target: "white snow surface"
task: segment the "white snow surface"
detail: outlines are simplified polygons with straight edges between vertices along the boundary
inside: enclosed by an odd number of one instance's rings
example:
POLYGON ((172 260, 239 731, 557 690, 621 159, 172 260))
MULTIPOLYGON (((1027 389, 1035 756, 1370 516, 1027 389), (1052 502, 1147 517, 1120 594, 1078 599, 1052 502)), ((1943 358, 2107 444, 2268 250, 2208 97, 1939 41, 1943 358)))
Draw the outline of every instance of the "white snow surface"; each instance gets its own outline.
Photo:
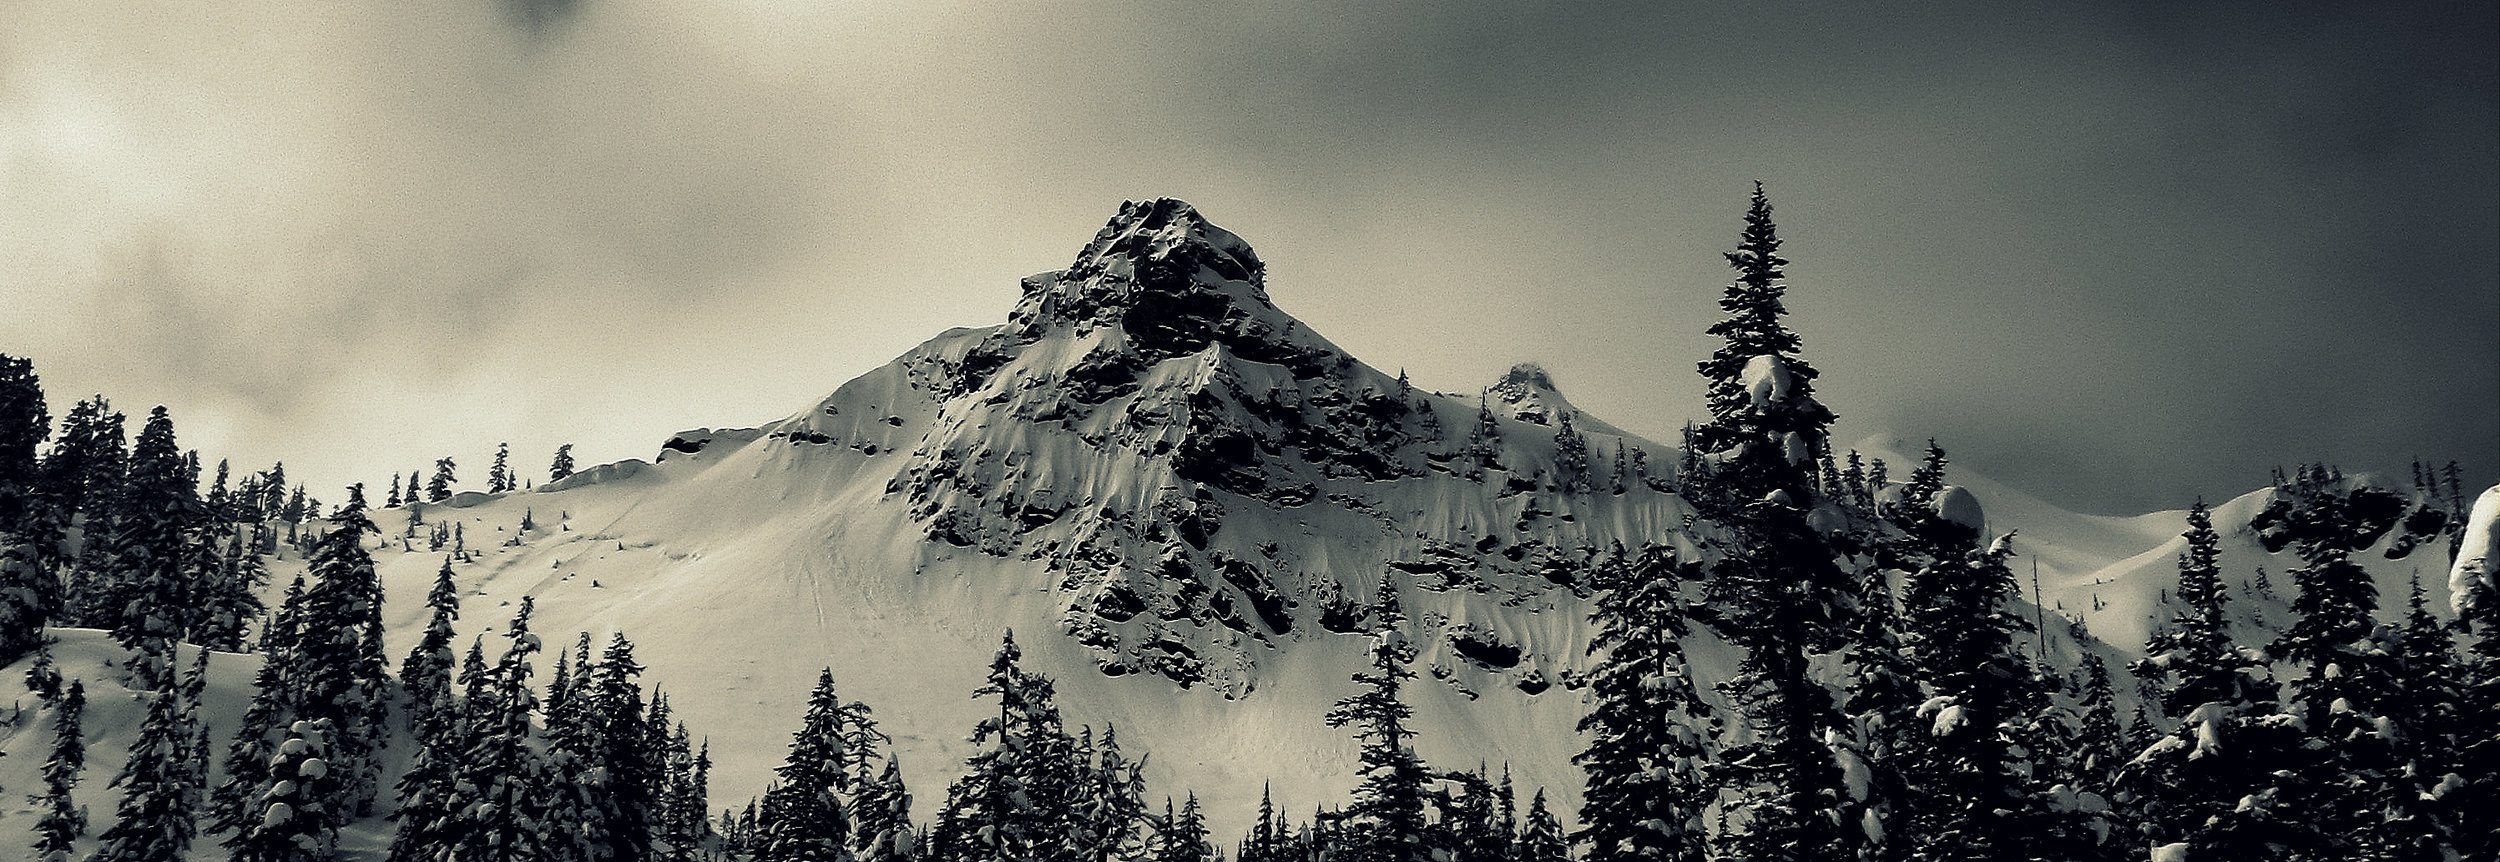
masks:
POLYGON ((2452 566, 2448 584, 2452 611, 2462 613, 2467 594, 2476 583, 2492 585, 2500 575, 2500 484, 2481 492, 2471 510, 2461 547, 2452 566))

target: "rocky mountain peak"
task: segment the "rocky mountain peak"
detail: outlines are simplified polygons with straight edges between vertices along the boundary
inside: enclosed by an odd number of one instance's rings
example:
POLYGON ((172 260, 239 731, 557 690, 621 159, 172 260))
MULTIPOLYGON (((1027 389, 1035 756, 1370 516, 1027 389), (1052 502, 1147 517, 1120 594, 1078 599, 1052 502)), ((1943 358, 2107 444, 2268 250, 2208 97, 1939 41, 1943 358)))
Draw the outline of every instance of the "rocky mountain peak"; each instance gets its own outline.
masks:
POLYGON ((1524 362, 1515 365, 1496 382, 1484 390, 1489 403, 1496 412, 1521 421, 1544 425, 1559 423, 1562 414, 1577 412, 1562 395, 1546 371, 1536 363, 1524 362))
POLYGON ((1269 300, 1264 283, 1264 264, 1246 240, 1206 220, 1194 207, 1175 198, 1126 202, 1064 270, 1028 277, 1007 332, 1028 343, 1065 329, 1082 338, 1107 329, 1122 334, 1123 348, 1146 362, 1193 354, 1217 343, 1252 361, 1302 366, 1335 351, 1309 335, 1269 300))

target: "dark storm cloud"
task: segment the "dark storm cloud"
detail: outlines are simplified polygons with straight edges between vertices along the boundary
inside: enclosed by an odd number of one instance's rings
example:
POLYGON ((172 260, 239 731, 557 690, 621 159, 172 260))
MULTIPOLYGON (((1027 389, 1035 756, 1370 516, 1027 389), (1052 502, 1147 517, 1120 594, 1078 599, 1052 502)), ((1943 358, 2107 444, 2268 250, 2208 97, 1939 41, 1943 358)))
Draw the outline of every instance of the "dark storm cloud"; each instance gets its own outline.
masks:
POLYGON ((1749 180, 1767 180, 1794 260, 1792 310, 1847 436, 1938 437, 1965 464, 2090 509, 2144 509, 2252 486, 2275 463, 2315 457, 2399 471, 2412 454, 2500 470, 2500 339, 2493 16, 2490 5, 2173 4, 1275 4, 663 3, 439 0, 403 5, 131 9, 29 4, 0 35, 0 257, 31 314, 0 321, 10 352, 33 352, 56 395, 102 387, 126 404, 208 392, 186 415, 274 454, 340 447, 302 429, 380 429, 329 461, 343 474, 373 450, 412 466, 509 436, 522 452, 576 439, 594 459, 635 455, 676 426, 769 420, 945 326, 1000 320, 1023 273, 1062 265, 1122 197, 1180 195, 1260 246, 1277 301, 1362 357, 1440 389, 1472 389, 1523 358, 1545 362, 1584 408, 1663 440, 1700 410, 1695 376, 1749 180))

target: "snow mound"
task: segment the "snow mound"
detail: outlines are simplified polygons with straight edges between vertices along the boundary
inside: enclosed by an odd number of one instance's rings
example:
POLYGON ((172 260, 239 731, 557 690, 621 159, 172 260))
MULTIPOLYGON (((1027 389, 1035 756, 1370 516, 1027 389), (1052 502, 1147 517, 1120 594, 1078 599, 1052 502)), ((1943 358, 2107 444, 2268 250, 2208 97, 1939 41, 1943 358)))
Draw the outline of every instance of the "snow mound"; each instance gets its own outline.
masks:
POLYGON ((1945 520, 1975 531, 1985 530, 1986 524, 1986 514, 1977 496, 1966 487, 1948 484, 1941 487, 1933 504, 1935 513, 1945 520))
POLYGON ((2466 610, 2470 597, 2477 594, 2491 595, 2500 590, 2500 485, 2496 485, 2479 495, 2471 510, 2449 579, 2450 600, 2455 611, 2461 614, 2466 610))

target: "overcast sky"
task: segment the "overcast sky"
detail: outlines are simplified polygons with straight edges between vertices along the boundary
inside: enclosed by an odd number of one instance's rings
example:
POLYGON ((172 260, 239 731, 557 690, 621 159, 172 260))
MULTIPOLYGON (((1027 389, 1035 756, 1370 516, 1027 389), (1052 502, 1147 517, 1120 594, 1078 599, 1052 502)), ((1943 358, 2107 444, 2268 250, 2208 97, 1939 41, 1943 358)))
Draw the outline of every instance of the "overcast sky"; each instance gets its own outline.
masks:
POLYGON ((1963 5, 1434 2, 1157 3, 540 0, 201 3, 16 0, 0 10, 0 352, 33 357, 55 409, 97 391, 134 416, 168 404, 183 444, 254 470, 280 458, 322 498, 454 455, 477 481, 500 440, 537 476, 560 441, 587 462, 650 456, 672 430, 777 420, 944 328, 1002 322, 1024 274, 1063 267, 1124 198, 1179 196, 1258 246, 1276 302, 1366 361, 1442 391, 1474 390, 1522 359, 1542 362, 1581 408, 1663 441, 1701 410, 1696 374, 1751 180, 1767 182, 1791 260, 1791 309, 1844 439, 1936 437, 1966 466, 2086 511, 2146 511, 2262 485, 2271 466, 2313 459, 2401 474, 2411 457, 2466 463, 2476 484, 2500 474, 2500 22, 2491 3, 1975 3, 1963 5))

